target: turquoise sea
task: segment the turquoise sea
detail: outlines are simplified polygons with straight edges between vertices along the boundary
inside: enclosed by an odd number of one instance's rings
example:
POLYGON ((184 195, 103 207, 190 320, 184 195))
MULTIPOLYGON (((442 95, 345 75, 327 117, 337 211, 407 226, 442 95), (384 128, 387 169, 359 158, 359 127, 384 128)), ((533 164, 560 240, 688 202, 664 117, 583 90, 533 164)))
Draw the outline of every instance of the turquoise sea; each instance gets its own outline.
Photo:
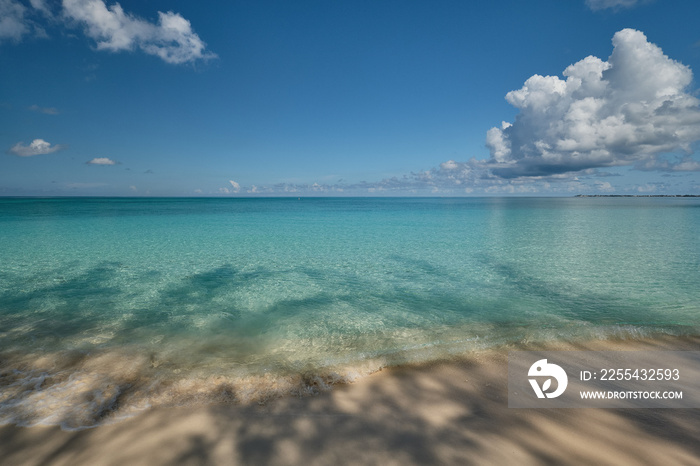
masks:
POLYGON ((57 424, 70 430, 129 417, 148 407, 218 402, 259 402, 279 395, 313 393, 337 382, 350 381, 389 365, 458 357, 480 349, 553 339, 638 338, 660 334, 700 334, 700 198, 284 198, 278 199, 0 198, 0 423, 57 424))

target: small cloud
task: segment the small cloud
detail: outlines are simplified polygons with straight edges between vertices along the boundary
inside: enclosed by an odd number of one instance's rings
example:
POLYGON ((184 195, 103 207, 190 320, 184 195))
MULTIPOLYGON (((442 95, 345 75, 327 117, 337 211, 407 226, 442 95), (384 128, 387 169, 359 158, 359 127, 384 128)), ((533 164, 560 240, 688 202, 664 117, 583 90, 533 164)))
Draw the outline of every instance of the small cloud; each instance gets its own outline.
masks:
POLYGON ((80 71, 84 72, 85 74, 84 80, 87 82, 91 82, 96 80, 97 79, 97 75, 96 73, 99 68, 99 64, 90 64, 80 68, 79 67, 80 71))
POLYGON ((327 186, 323 185, 319 185, 318 183, 314 182, 311 188, 314 192, 327 192, 328 190, 327 186))
POLYGON ((240 185, 236 181, 230 180, 229 181, 229 182, 233 188, 232 192, 237 193, 240 191, 240 185))
POLYGON ((596 11, 607 9, 614 9, 616 10, 628 8, 632 8, 642 3, 646 3, 646 0, 586 0, 586 4, 591 10, 596 11))
POLYGON ((453 160, 449 160, 446 162, 444 162, 440 164, 440 168, 444 170, 453 170, 458 168, 460 166, 453 160))
POLYGON ((656 185, 647 183, 648 184, 637 186, 637 191, 641 193, 649 193, 654 192, 658 189, 656 185))
POLYGON ((115 165, 119 163, 117 162, 105 157, 101 157, 103 158, 94 158, 86 163, 86 164, 93 165, 115 165))
POLYGON ((32 111, 50 115, 55 115, 59 114, 59 110, 53 107, 40 107, 37 105, 33 105, 28 108, 28 109, 32 111))
POLYGON ((145 171, 144 170, 144 174, 154 174, 153 170, 149 169, 145 171))
POLYGON ((29 0, 30 3, 33 8, 41 12, 45 15, 50 18, 53 17, 53 16, 50 10, 46 4, 45 0, 29 0))
POLYGON ((64 148, 60 145, 53 145, 42 139, 34 139, 27 147, 21 142, 14 145, 8 152, 21 157, 28 157, 38 155, 50 154, 64 148))
POLYGON ((614 192, 615 188, 612 186, 610 182, 596 181, 594 183, 597 189, 602 192, 614 192))
POLYGON ((132 185, 128 187, 130 188, 129 189, 134 192, 138 192, 138 190, 136 186, 132 185))

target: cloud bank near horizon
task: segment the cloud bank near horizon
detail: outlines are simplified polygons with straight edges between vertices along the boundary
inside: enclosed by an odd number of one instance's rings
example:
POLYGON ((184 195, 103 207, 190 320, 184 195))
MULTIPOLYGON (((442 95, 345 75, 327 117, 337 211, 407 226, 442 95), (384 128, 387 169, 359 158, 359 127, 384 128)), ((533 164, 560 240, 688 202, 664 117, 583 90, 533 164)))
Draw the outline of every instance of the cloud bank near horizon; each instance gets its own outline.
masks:
MULTIPOLYGON (((290 194, 294 193, 331 194, 365 193, 380 194, 403 192, 440 194, 491 193, 522 194, 548 192, 568 193, 580 191, 609 193, 615 191, 613 184, 600 178, 618 176, 608 170, 617 167, 629 167, 637 170, 680 174, 700 171, 700 163, 693 158, 692 146, 700 139, 700 101, 689 90, 693 77, 690 68, 668 57, 640 31, 625 28, 613 36, 613 51, 607 61, 589 56, 567 67, 563 73, 564 77, 535 75, 526 80, 522 88, 507 93, 506 100, 520 111, 513 122, 503 122, 486 133, 486 144, 491 154, 487 160, 471 159, 465 162, 449 160, 431 169, 371 182, 323 184, 280 184, 240 189, 245 193, 290 194)), ((659 183, 635 186, 629 189, 646 193, 667 189, 670 185, 659 183)))

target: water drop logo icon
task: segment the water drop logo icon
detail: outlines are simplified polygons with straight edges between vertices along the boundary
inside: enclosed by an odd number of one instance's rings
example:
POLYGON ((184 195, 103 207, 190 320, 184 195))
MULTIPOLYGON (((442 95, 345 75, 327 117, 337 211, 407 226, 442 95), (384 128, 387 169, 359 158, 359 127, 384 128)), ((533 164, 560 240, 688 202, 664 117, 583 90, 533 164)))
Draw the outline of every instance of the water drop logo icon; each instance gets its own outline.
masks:
POLYGON ((547 363, 547 359, 542 359, 535 362, 530 368, 528 372, 528 376, 545 377, 550 377, 543 382, 542 387, 539 386, 537 379, 528 379, 538 398, 555 398, 561 395, 566 389, 568 382, 568 378, 566 373, 559 365, 547 363), (556 379, 557 383, 557 389, 550 393, 547 392, 551 386, 552 378, 556 379))

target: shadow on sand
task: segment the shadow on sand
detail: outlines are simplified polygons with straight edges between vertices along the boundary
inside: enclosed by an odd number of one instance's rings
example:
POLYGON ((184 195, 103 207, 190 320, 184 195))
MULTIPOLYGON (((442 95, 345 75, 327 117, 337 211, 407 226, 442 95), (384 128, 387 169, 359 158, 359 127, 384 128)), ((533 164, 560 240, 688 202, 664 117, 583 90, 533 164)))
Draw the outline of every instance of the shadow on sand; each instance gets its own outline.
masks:
MULTIPOLYGON (((594 409, 513 409, 507 407, 506 354, 494 352, 465 361, 392 369, 313 397, 277 399, 263 406, 239 406, 225 405, 167 410, 155 410, 121 423, 74 432, 63 432, 56 428, 0 427, 0 451, 5 465, 75 464, 172 464, 176 465, 239 464, 582 464, 700 464, 700 409, 640 409, 618 410, 594 409)), ((635 349, 697 349, 700 338, 635 342, 635 349)))

